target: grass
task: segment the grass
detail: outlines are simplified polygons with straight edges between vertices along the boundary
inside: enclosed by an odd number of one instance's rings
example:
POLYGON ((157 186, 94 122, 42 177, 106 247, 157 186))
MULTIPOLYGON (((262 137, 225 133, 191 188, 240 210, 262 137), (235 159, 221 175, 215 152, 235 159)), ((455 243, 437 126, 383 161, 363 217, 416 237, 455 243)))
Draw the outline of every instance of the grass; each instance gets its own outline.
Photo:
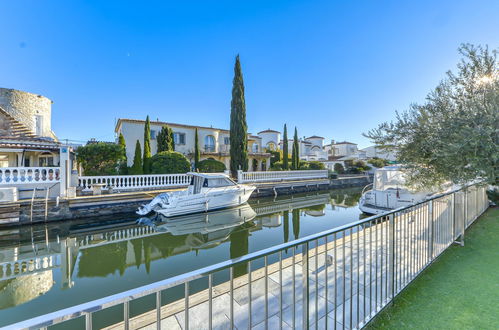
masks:
POLYGON ((392 305, 388 307, 368 325, 366 329, 499 329, 499 208, 491 208, 474 223, 466 232, 464 247, 453 245, 446 251, 426 270, 397 297, 392 305))

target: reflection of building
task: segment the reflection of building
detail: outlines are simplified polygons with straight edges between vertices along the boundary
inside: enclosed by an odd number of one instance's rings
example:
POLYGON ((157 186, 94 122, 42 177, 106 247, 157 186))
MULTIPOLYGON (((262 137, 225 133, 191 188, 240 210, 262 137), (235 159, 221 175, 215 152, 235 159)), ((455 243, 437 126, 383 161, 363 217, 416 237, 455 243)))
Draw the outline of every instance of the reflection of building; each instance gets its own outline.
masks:
MULTIPOLYGON (((150 121, 151 133, 151 151, 153 155, 157 153, 157 135, 163 126, 168 126, 173 130, 174 134, 175 150, 182 153, 192 161, 194 157, 195 139, 195 130, 198 129, 198 141, 201 154, 201 160, 211 158, 221 161, 229 168, 230 166, 230 130, 210 127, 196 126, 156 121, 150 121)), ((121 132, 125 138, 127 153, 128 165, 132 166, 136 142, 138 140, 143 148, 144 144, 144 132, 145 120, 119 119, 116 125, 115 131, 118 136, 121 132)), ((269 168, 270 162, 270 154, 264 152, 264 148, 262 148, 262 138, 248 134, 248 145, 249 171, 263 171, 269 168)))
POLYGON ((8 280, 0 281, 0 309, 4 309, 20 305, 36 298, 46 293, 52 288, 53 282, 53 275, 51 270, 43 271, 13 278, 8 280))

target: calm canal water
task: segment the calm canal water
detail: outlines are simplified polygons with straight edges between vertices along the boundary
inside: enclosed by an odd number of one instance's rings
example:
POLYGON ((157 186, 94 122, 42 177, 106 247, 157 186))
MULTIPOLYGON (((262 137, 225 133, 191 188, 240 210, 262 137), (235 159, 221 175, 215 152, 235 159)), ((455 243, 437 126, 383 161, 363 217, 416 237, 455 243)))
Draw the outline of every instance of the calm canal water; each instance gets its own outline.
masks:
MULTIPOLYGON (((354 188, 341 190, 251 200, 249 206, 206 214, 192 215, 165 222, 144 218, 137 225, 137 217, 133 215, 102 219, 86 219, 55 224, 33 226, 0 231, 0 327, 5 325, 120 292, 262 249, 359 220, 361 214, 357 206, 361 189, 354 188)), ((101 326, 120 320, 113 317, 98 316, 93 319, 101 326)), ((236 275, 244 274, 244 269, 236 269, 236 275)), ((132 314, 142 312, 139 307, 132 314)), ((114 316, 122 314, 117 310, 114 316)))

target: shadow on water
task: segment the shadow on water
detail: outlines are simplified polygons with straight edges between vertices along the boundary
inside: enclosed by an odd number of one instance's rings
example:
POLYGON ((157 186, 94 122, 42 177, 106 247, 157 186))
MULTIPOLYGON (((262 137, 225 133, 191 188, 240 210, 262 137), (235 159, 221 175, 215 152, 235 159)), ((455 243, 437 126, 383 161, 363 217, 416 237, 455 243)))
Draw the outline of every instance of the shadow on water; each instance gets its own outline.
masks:
MULTIPOLYGON (((242 207, 173 218, 153 217, 138 219, 133 215, 82 219, 73 221, 0 230, 0 326, 51 312, 60 309, 120 292, 229 259, 235 259, 255 251, 358 220, 360 213, 356 207, 360 194, 360 189, 347 189, 304 194, 256 199, 242 207)), ((121 312, 112 313, 115 308, 108 311, 96 313, 94 326, 103 326, 120 320, 121 312)), ((154 305, 154 297, 145 297, 138 303, 131 305, 131 315, 144 312, 154 305)), ((163 293, 163 304, 183 297, 183 288, 176 287, 163 293)), ((248 263, 234 266, 234 277, 246 274, 248 270, 248 263)), ((214 285, 228 280, 228 271, 222 271, 214 275, 214 285)), ((204 289, 208 281, 197 281, 192 284, 191 293, 204 289)), ((259 260, 251 263, 251 269, 263 266, 263 261, 259 260)), ((275 262, 277 256, 269 256, 269 262, 275 262)))

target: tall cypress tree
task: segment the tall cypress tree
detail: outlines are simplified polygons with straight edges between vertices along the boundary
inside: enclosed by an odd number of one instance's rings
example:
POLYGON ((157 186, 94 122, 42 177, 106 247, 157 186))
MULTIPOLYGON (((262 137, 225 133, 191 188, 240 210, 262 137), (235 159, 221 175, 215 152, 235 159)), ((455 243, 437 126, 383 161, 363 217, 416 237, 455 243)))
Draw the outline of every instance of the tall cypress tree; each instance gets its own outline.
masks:
POLYGON ((231 105, 230 126, 230 169, 233 176, 236 176, 239 169, 246 171, 248 170, 247 130, 245 101, 244 92, 244 85, 239 56, 237 54, 234 69, 234 74, 231 105))
POLYGON ((124 175, 128 174, 127 160, 126 149, 126 143, 123 135, 120 131, 119 140, 119 144, 122 148, 123 152, 123 158, 120 163, 119 168, 119 173, 120 175, 124 175))
POLYGON ((150 123, 149 116, 147 116, 144 131, 144 144, 143 165, 143 173, 146 174, 150 174, 151 172, 151 159, 152 157, 150 143, 150 123))
POLYGON ((299 143, 298 139, 297 128, 295 127, 294 137, 292 151, 292 162, 291 166, 293 170, 298 170, 299 168, 299 143))
POLYGON ((139 140, 137 140, 136 143, 134 158, 133 164, 131 168, 130 169, 131 174, 137 175, 139 174, 143 174, 143 168, 142 157, 141 146, 139 140))
POLYGON ((288 170, 289 169, 288 154, 288 143, 287 130, 287 126, 288 125, 284 124, 283 139, 283 168, 284 170, 288 170))
POLYGON ((170 151, 171 151, 171 146, 170 141, 169 130, 167 126, 163 126, 157 136, 157 152, 170 151))
POLYGON ((198 168, 199 163, 200 159, 200 153, 198 137, 198 130, 196 127, 195 132, 195 142, 194 159, 194 164, 196 171, 198 168))
POLYGON ((168 140, 170 145, 170 149, 168 150, 172 151, 175 151, 175 147, 174 136, 173 130, 170 128, 168 128, 168 132, 169 138, 168 140))

